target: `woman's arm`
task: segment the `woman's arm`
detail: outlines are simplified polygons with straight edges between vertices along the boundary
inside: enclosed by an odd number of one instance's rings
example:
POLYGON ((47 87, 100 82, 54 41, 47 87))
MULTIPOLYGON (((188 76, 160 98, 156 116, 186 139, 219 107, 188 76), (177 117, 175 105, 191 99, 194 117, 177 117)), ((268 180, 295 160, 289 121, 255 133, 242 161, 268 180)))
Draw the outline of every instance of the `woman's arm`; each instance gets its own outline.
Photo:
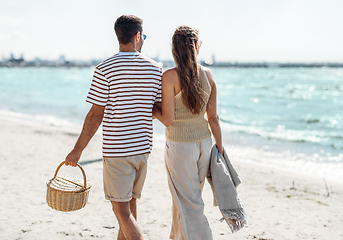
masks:
POLYGON ((162 75, 162 106, 160 109, 158 106, 154 105, 153 110, 153 115, 163 124, 167 127, 173 122, 175 106, 175 84, 177 80, 178 80, 176 71, 173 69, 172 69, 165 71, 162 75))
POLYGON ((222 138, 221 129, 220 127, 219 118, 217 114, 217 91, 216 86, 213 75, 210 69, 205 69, 205 71, 212 89, 209 100, 207 105, 207 109, 206 109, 208 121, 214 138, 219 152, 223 154, 222 138))

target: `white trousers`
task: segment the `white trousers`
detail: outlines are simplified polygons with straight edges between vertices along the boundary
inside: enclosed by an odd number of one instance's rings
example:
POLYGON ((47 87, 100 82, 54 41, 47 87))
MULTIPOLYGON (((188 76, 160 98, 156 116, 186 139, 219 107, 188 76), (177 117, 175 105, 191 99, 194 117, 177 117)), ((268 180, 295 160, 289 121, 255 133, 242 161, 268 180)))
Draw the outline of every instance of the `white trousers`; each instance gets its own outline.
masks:
POLYGON ((210 138, 194 143, 179 143, 166 141, 165 151, 164 155, 168 179, 169 186, 172 196, 173 203, 172 210, 172 227, 170 237, 170 239, 179 240, 212 240, 212 233, 207 219, 204 213, 204 203, 202 199, 202 190, 204 182, 209 170, 210 156, 211 147, 212 143, 211 138, 210 138))

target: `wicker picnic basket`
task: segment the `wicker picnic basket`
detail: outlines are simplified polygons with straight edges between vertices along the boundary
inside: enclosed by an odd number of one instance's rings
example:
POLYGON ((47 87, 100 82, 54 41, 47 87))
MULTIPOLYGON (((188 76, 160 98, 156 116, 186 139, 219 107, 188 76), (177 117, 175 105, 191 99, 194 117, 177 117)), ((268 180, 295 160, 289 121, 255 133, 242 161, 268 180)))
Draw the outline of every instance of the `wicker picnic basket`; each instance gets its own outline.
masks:
POLYGON ((64 160, 57 168, 55 174, 53 178, 47 182, 47 193, 46 200, 48 205, 52 208, 56 210, 66 212, 79 210, 85 206, 88 200, 89 192, 91 187, 89 183, 87 183, 85 171, 83 169, 79 164, 77 165, 80 169, 83 175, 83 180, 78 178, 66 176, 61 177, 57 176, 58 172, 65 163, 64 160))

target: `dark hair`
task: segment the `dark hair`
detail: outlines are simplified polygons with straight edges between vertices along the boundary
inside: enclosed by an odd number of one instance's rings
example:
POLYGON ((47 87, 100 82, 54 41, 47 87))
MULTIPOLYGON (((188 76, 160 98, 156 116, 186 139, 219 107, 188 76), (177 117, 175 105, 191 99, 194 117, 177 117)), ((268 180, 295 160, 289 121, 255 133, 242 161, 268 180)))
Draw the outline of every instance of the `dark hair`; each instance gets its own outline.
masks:
POLYGON ((195 45, 198 41, 198 30, 194 29, 191 27, 183 25, 178 27, 175 31, 172 40, 172 52, 180 82, 183 102, 187 107, 193 114, 199 114, 202 109, 205 105, 205 91, 201 87, 201 85, 199 81, 198 66, 196 58, 197 56, 197 51, 195 45))
POLYGON ((132 15, 121 15, 116 21, 114 25, 114 29, 120 44, 127 44, 133 41, 133 39, 137 32, 141 32, 142 34, 142 28, 143 20, 140 18, 136 16, 132 15))

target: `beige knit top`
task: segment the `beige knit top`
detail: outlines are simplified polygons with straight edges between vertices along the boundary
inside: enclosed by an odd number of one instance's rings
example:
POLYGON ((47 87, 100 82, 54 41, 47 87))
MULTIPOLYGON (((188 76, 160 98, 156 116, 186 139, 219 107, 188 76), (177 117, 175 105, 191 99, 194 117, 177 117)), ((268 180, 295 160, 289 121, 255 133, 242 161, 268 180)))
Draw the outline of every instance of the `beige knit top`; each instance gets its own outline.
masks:
POLYGON ((174 142, 178 142, 183 143, 183 142, 192 143, 204 140, 212 136, 208 126, 208 123, 204 116, 211 91, 211 87, 208 80, 203 68, 199 64, 199 80, 202 87, 207 94, 205 98, 205 105, 199 114, 193 114, 186 106, 183 102, 181 90, 175 97, 175 106, 174 119, 171 125, 168 126, 165 131, 166 140, 174 142))

